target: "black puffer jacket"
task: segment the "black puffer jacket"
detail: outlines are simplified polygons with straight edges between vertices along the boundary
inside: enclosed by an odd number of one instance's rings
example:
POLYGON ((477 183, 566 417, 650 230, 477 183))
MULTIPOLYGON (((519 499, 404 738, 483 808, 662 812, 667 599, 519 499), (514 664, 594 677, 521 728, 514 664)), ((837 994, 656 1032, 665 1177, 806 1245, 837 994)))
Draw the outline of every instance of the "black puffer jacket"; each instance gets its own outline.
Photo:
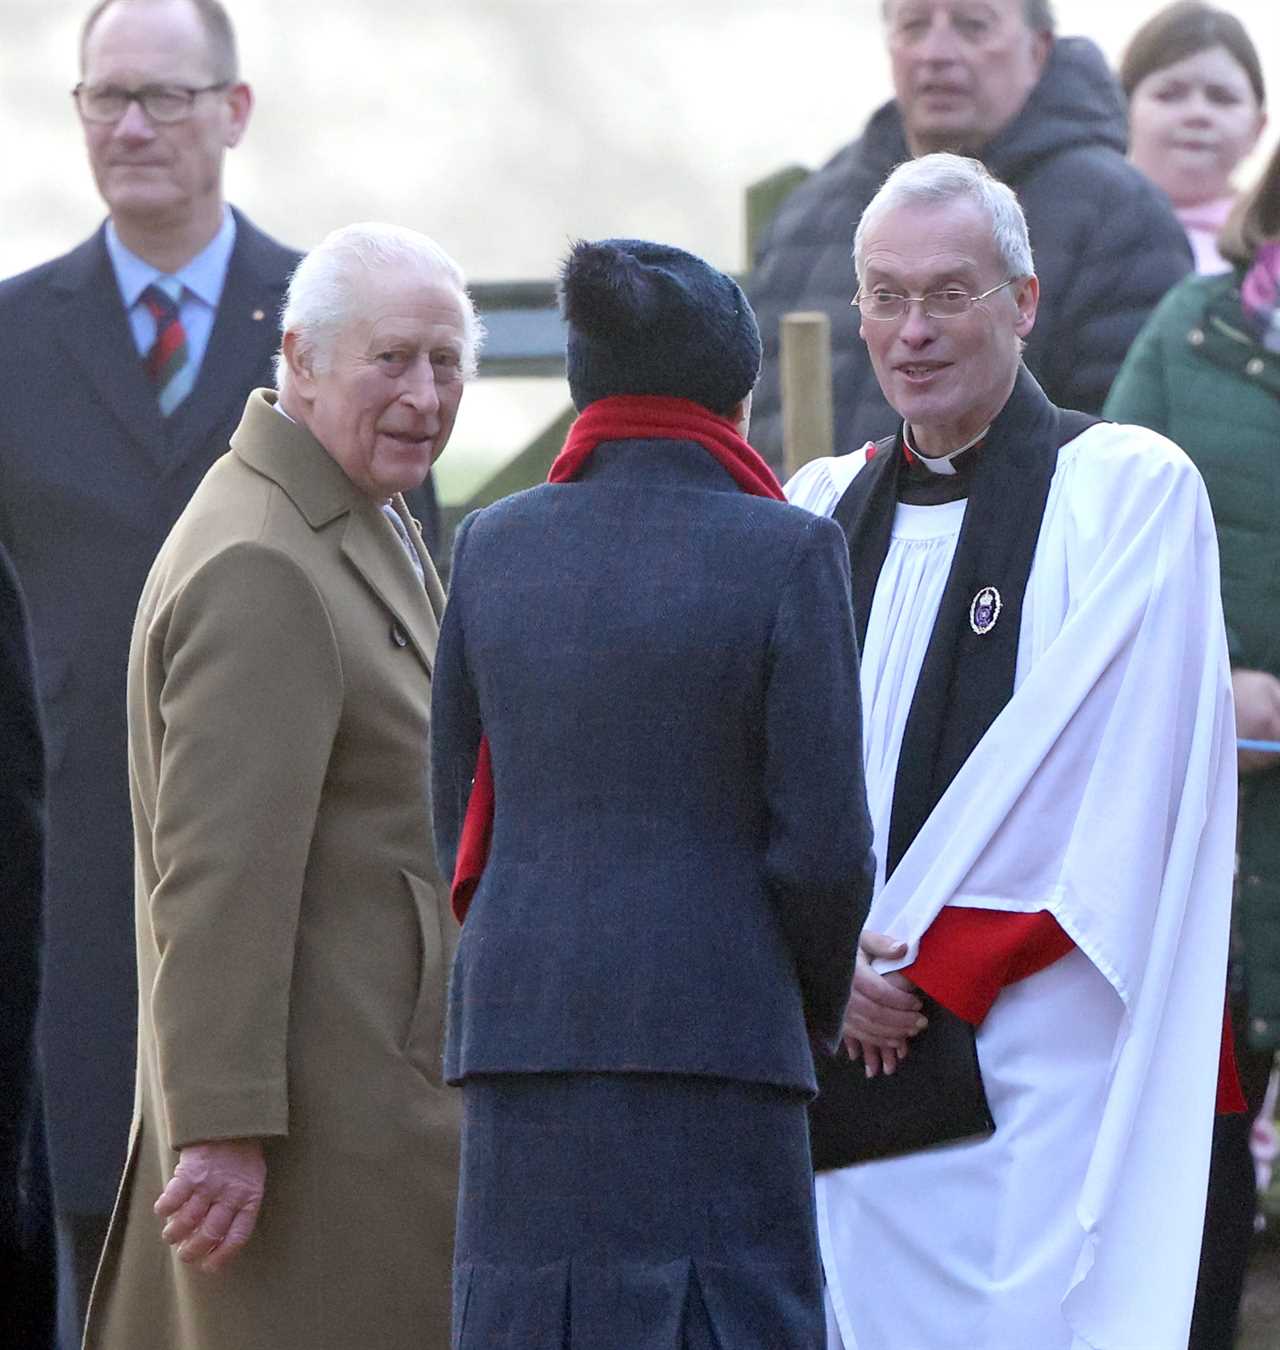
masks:
MULTIPOLYGON (((1016 190, 1026 213, 1041 289, 1039 313, 1025 358, 1054 404, 1097 413, 1128 348, 1152 308, 1172 285, 1191 270, 1190 247, 1166 197, 1125 160, 1126 122, 1122 97, 1096 45, 1084 38, 1057 39, 1044 73, 1018 116, 986 147, 981 157, 991 171, 1016 190)), ((825 310, 832 323, 836 453, 848 452, 895 429, 896 418, 881 396, 848 301, 857 288, 851 256, 854 231, 862 212, 894 166, 910 157, 897 104, 891 101, 875 112, 863 134, 787 197, 761 242, 747 289, 764 337, 764 371, 755 395, 751 441, 776 468, 781 464, 781 423, 777 357, 779 318, 794 310, 825 310)))

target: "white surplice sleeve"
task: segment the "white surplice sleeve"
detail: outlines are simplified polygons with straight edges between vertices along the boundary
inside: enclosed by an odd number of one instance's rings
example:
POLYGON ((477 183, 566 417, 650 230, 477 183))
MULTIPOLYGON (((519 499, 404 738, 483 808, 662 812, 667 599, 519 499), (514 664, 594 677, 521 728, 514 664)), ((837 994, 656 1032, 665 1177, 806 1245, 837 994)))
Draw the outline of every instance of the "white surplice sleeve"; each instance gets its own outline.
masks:
POLYGON ((851 454, 815 459, 801 467, 784 485, 784 493, 791 504, 805 508, 816 514, 830 516, 856 474, 866 464, 866 446, 851 454))

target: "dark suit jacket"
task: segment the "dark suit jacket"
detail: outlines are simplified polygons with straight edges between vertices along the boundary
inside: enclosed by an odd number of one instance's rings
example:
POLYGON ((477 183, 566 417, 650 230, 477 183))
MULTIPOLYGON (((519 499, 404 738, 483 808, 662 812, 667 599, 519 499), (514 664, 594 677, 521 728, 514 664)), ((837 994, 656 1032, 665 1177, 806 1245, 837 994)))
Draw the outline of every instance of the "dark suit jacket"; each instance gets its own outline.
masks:
POLYGON ((162 419, 132 338, 101 231, 68 254, 0 284, 0 541, 9 551, 28 600, 48 742, 49 834, 44 1007, 41 1024, 51 1158, 58 1206, 80 1214, 109 1212, 124 1160, 133 1096, 135 1022, 132 837, 126 763, 125 672, 133 616, 150 564, 177 516, 213 460, 225 452, 251 388, 273 382, 271 359, 278 343, 277 317, 289 274, 299 257, 238 216, 236 242, 215 324, 195 390, 169 421, 162 419))
POLYGON ((39 1350, 52 1345, 56 1309, 52 1222, 34 1033, 39 992, 44 833, 44 775, 43 752, 28 636, 16 580, 6 555, 0 548, 0 1086, 0 1305, 0 1343, 39 1350))
POLYGON ((813 1091, 809 1034, 830 1044, 839 1029, 871 886, 871 837, 862 778, 857 657, 850 609, 847 546, 833 523, 782 503, 745 496, 701 446, 638 440, 603 444, 578 482, 537 487, 470 516, 460 529, 433 685, 433 793, 438 860, 451 874, 482 726, 492 745, 496 806, 491 854, 461 934, 450 990, 446 1074, 453 1081, 484 1072, 623 1071, 708 1074, 813 1091))

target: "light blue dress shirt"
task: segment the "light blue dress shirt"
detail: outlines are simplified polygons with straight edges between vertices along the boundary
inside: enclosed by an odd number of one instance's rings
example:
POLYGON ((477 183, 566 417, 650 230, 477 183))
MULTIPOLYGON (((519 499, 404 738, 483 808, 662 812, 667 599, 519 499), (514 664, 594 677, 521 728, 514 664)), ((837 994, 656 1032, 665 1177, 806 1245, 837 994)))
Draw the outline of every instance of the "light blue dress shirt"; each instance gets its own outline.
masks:
POLYGON ((229 207, 224 206, 223 222, 218 232, 205 248, 174 274, 165 274, 133 253, 121 242, 112 222, 107 220, 105 241, 140 356, 145 356, 155 341, 156 324, 149 310, 139 301, 143 291, 159 279, 171 276, 182 285, 179 315, 186 337, 189 362, 197 378, 207 348, 236 237, 235 219, 229 207))

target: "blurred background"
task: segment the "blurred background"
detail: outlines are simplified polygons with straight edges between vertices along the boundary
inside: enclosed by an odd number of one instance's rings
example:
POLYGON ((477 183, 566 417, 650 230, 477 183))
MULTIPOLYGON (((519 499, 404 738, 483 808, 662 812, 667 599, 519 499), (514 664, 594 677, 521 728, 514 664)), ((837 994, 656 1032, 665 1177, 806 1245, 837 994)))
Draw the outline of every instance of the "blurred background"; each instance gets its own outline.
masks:
MULTIPOLYGON (((867 116, 891 92, 877 0, 486 0, 391 7, 326 0, 228 0, 257 104, 248 136, 228 160, 228 196, 256 222, 285 242, 306 249, 333 227, 373 217, 411 225, 437 238, 478 282, 551 277, 570 237, 643 236, 679 244, 734 272, 746 268, 743 190, 788 163, 817 167, 860 130, 867 116)), ((0 276, 34 265, 84 239, 101 217, 69 92, 77 78, 77 33, 89 0, 5 0, 0 10, 0 125, 6 150, 0 182, 0 276)), ((481 380, 468 391, 453 441, 437 472, 443 499, 461 502, 568 404, 560 379, 481 380)), ((1127 39, 1161 0, 1055 0, 1060 33, 1091 35, 1114 63, 1127 39)), ((1245 20, 1264 59, 1273 102, 1280 101, 1280 6, 1273 0, 1217 0, 1245 20)))

